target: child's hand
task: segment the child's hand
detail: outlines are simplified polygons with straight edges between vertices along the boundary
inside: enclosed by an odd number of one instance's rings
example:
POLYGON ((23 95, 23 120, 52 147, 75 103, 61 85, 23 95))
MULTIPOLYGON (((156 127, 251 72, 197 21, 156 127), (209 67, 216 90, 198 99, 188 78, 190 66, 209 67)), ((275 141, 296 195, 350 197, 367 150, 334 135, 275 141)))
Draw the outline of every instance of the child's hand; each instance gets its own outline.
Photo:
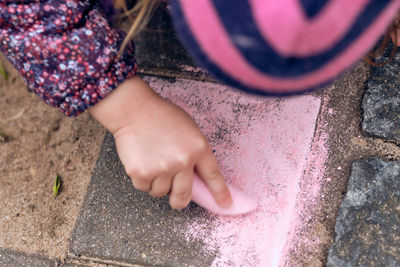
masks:
POLYGON ((230 194, 227 188, 223 177, 220 172, 216 159, 205 137, 200 131, 192 119, 180 108, 164 100, 155 94, 141 78, 136 77, 126 81, 107 97, 90 110, 93 116, 101 122, 114 135, 118 153, 127 173, 132 179, 134 187, 139 190, 148 192, 155 197, 161 197, 170 192, 170 204, 173 209, 182 209, 191 201, 191 192, 194 169, 204 179, 218 204, 222 207, 228 208, 232 202, 230 194))

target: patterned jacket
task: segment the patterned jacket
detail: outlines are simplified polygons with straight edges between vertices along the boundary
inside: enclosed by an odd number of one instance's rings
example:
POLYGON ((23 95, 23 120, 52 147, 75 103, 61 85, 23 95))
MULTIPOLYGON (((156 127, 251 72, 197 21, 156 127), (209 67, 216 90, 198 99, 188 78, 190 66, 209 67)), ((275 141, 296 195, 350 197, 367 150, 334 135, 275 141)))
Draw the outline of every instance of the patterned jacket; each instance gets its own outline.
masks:
POLYGON ((57 107, 68 116, 75 116, 102 99, 126 79, 135 75, 137 67, 134 56, 134 48, 133 44, 128 47, 120 57, 118 53, 119 48, 125 36, 123 32, 111 27, 101 7, 95 0, 2 0, 0 4, 0 50, 21 74, 28 85, 28 89, 36 94, 53 107, 57 107))

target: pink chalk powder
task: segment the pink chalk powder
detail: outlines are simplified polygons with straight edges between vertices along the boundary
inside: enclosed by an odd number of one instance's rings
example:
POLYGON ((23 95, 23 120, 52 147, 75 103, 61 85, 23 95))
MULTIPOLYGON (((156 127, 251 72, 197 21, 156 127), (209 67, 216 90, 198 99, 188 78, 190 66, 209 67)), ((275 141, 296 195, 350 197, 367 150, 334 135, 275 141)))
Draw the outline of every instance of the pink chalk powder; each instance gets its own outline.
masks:
MULTIPOLYGON (((217 84, 181 80, 171 83, 152 78, 147 81, 164 97, 179 105, 192 115, 209 140, 214 149, 227 182, 254 197, 259 203, 257 211, 246 216, 234 217, 216 216, 206 225, 201 221, 193 220, 181 230, 188 240, 198 240, 206 244, 206 249, 218 252, 212 266, 278 266, 285 262, 284 255, 288 251, 287 244, 293 238, 292 229, 296 228, 295 222, 298 215, 295 208, 300 184, 308 165, 308 157, 318 157, 310 150, 314 134, 316 122, 321 103, 320 99, 310 96, 302 96, 290 98, 264 98, 246 95, 217 84)), ((318 194, 319 188, 317 184, 312 192, 318 194)))
POLYGON ((292 222, 289 234, 288 241, 285 246, 283 256, 281 260, 280 266, 292 266, 296 265, 291 260, 291 256, 295 255, 304 259, 304 252, 311 253, 318 247, 321 242, 319 238, 309 232, 313 227, 312 223, 313 217, 321 202, 320 199, 324 197, 319 191, 323 185, 330 182, 331 178, 324 179, 325 171, 325 165, 327 161, 329 152, 327 143, 329 136, 327 132, 328 126, 326 120, 329 114, 329 110, 326 105, 329 101, 329 97, 325 96, 322 102, 324 103, 321 108, 318 125, 315 132, 311 148, 307 162, 307 166, 299 185, 301 189, 297 196, 297 200, 295 210, 295 218, 292 222))

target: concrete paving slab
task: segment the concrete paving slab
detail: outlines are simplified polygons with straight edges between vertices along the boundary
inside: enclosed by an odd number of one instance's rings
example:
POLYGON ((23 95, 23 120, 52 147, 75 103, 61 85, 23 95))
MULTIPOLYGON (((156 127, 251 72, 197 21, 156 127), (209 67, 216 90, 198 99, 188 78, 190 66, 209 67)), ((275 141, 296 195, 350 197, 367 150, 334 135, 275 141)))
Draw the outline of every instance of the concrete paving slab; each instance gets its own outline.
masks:
MULTIPOLYGON (((205 70, 197 66, 193 62, 179 41, 176 34, 168 11, 166 5, 159 5, 154 15, 149 23, 143 31, 139 34, 135 40, 136 50, 136 57, 139 67, 139 72, 148 75, 159 75, 165 77, 178 77, 191 79, 212 80, 207 74, 205 70)), ((131 25, 130 20, 126 26, 128 29, 131 25)))
POLYGON ((400 266, 400 162, 386 162, 377 158, 359 160, 353 164, 347 192, 344 200, 341 206, 337 220, 335 229, 337 236, 334 244, 329 252, 328 263, 328 267, 341 266, 400 266))
POLYGON ((21 252, 5 249, 0 248, 0 266, 5 267, 25 266, 46 267, 56 267, 57 265, 57 261, 41 256, 35 255, 31 255, 25 254, 21 252))
POLYGON ((112 136, 107 134, 89 186, 87 195, 74 231, 71 243, 70 250, 73 254, 103 260, 110 260, 135 264, 138 263, 146 265, 183 266, 210 264, 214 256, 210 253, 206 253, 202 248, 202 244, 197 242, 189 243, 176 231, 176 227, 186 224, 191 218, 196 217, 202 218, 208 214, 196 207, 192 206, 182 212, 172 211, 169 207, 166 199, 157 200, 144 193, 134 190, 129 178, 125 176, 123 168, 116 153, 112 136), (183 261, 187 264, 180 265, 183 261))
POLYGON ((91 181, 87 195, 72 238, 70 249, 70 256, 90 258, 100 260, 147 265, 178 266, 224 266, 229 265, 246 266, 278 266, 283 260, 284 249, 289 237, 288 233, 294 218, 296 199, 300 181, 306 168, 321 99, 311 96, 304 96, 283 99, 263 98, 242 94, 220 85, 183 80, 173 82, 149 77, 148 82, 164 97, 178 104, 191 114, 210 141, 219 160, 221 168, 227 180, 258 199, 260 203, 259 210, 253 214, 236 218, 212 216, 194 204, 180 212, 170 210, 166 199, 159 200, 153 199, 146 194, 134 190, 117 157, 111 136, 107 135, 91 181))
MULTIPOLYGON (((368 83, 368 88, 364 96, 363 105, 363 111, 364 109, 362 127, 365 132, 371 135, 382 138, 396 141, 400 143, 400 79, 399 72, 400 52, 398 52, 393 60, 383 66, 373 66, 371 72, 368 83)), ((385 61, 389 60, 392 48, 386 50, 380 61, 385 61)))

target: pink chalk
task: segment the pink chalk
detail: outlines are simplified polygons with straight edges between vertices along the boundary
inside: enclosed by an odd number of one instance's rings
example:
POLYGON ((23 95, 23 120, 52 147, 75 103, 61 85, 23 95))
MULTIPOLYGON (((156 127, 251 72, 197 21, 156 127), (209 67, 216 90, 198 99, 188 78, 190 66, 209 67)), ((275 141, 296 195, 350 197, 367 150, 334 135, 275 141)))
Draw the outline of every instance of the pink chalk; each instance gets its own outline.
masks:
POLYGON ((192 201, 193 201, 202 207, 213 213, 221 215, 226 215, 235 216, 250 213, 256 210, 258 205, 256 200, 251 197, 233 186, 228 184, 228 187, 231 193, 233 203, 231 207, 227 209, 224 209, 218 206, 206 185, 205 184, 202 179, 195 174, 193 179, 192 196, 192 201))

